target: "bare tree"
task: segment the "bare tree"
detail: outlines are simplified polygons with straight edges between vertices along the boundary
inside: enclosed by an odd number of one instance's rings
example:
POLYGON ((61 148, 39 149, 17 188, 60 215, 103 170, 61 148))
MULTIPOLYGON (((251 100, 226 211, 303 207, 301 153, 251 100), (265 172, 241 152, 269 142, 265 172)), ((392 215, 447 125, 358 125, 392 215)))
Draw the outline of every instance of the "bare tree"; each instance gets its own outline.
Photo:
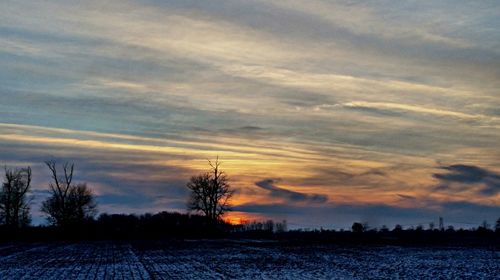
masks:
POLYGON ((276 225, 276 232, 278 233, 282 233, 287 231, 287 222, 288 221, 284 220, 281 222, 277 222, 276 225))
POLYGON ((29 225, 31 219, 29 214, 30 208, 29 201, 27 198, 27 194, 30 189, 32 175, 31 168, 29 167, 21 169, 8 169, 5 166, 5 176, 0 193, 0 220, 5 226, 16 228, 29 225))
POLYGON ((212 222, 218 222, 224 213, 231 210, 230 207, 229 202, 234 193, 229 183, 225 172, 221 171, 220 168, 221 163, 217 158, 215 162, 209 160, 210 170, 203 174, 197 176, 193 176, 187 184, 187 186, 191 194, 188 204, 188 210, 197 211, 202 213, 212 222))
POLYGON ((485 219, 481 224, 479 228, 481 228, 485 230, 489 230, 490 229, 490 225, 485 219))
POLYGON ((94 196, 91 190, 85 183, 81 184, 73 184, 74 164, 69 164, 67 163, 63 165, 63 176, 59 177, 57 172, 56 163, 52 161, 47 161, 46 164, 52 174, 53 181, 50 185, 51 195, 47 200, 43 202, 41 210, 48 215, 48 219, 52 224, 63 227, 74 225, 77 225, 87 219, 93 218, 96 213, 96 204, 94 196))
POLYGON ((264 231, 267 231, 272 233, 273 231, 274 233, 275 225, 275 224, 273 220, 267 220, 264 224, 264 231))

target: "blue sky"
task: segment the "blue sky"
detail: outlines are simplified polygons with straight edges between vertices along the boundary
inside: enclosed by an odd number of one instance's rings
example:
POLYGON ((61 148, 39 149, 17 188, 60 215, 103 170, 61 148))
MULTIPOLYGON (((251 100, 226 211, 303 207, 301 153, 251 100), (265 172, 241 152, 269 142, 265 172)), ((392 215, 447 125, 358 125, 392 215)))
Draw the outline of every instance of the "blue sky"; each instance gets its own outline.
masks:
POLYGON ((185 211, 187 195, 185 184, 189 177, 206 169, 208 160, 219 155, 237 193, 232 217, 287 219, 292 225, 308 227, 345 227, 356 219, 376 224, 435 222, 440 215, 450 221, 470 223, 496 219, 500 212, 500 152, 498 148, 500 137, 500 3, 493 1, 215 1, 2 1, 0 9, 0 163, 9 166, 31 165, 34 170, 34 194, 38 194, 33 206, 35 220, 40 221, 39 203, 48 189, 49 175, 43 160, 75 161, 78 180, 88 182, 98 196, 101 212, 121 213, 169 210, 185 211))

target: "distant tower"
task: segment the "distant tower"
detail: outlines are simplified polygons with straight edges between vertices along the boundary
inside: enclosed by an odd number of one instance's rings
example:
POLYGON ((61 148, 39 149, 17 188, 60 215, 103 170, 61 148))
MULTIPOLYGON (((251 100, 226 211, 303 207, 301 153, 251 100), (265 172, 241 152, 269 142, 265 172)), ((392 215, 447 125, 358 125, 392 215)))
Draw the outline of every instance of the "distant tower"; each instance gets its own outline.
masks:
POLYGON ((439 229, 440 231, 444 231, 444 222, 442 217, 439 217, 439 229))

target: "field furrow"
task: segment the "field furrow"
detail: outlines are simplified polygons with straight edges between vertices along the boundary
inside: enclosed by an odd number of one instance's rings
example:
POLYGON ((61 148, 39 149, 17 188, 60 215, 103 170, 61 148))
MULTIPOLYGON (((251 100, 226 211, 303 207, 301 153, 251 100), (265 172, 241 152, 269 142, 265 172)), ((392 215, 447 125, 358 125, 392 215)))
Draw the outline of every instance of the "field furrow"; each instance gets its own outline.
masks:
POLYGON ((440 279, 496 279, 500 270, 500 252, 490 248, 417 248, 390 246, 376 247, 302 246, 293 246, 276 243, 206 241, 166 242, 94 242, 72 243, 4 245, 0 249, 6 249, 0 256, 0 279, 52 279, 56 280, 69 279, 139 279, 143 280, 156 279, 345 279, 385 278, 440 279))

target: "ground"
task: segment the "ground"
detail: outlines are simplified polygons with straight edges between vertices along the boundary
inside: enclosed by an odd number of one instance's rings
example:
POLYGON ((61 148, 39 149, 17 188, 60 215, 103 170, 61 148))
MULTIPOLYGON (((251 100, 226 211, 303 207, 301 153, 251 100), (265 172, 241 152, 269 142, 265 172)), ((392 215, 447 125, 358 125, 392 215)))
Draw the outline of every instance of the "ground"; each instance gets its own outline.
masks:
POLYGON ((5 244, 0 246, 0 279, 194 279, 383 279, 458 279, 500 279, 500 252, 490 248, 426 247, 371 246, 365 247, 320 245, 287 245, 277 242, 220 240, 209 241, 117 242, 42 243, 28 244, 5 244))

